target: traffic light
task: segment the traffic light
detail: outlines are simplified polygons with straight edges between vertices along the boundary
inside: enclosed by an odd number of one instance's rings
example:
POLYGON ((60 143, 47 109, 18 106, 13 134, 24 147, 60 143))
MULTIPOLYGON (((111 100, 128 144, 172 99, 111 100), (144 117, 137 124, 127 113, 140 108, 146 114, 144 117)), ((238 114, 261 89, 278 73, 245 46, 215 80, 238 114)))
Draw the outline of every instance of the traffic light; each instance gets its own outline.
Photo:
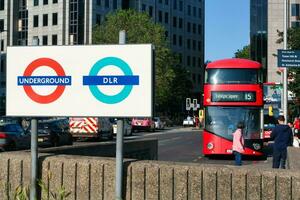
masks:
POLYGON ((197 104, 197 99, 193 99, 193 110, 196 111, 198 107, 197 104))
POLYGON ((269 116, 273 116, 273 108, 274 107, 270 106, 269 106, 268 110, 269 108, 269 114, 268 112, 269 116))
POLYGON ((191 106, 191 98, 186 98, 186 110, 190 110, 191 106))

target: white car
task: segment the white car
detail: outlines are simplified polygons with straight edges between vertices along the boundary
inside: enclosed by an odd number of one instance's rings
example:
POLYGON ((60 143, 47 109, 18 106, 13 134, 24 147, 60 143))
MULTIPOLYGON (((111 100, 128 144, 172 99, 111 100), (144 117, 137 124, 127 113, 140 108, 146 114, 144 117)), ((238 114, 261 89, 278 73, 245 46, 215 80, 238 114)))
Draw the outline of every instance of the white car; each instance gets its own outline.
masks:
POLYGON ((187 118, 183 120, 183 126, 194 126, 194 121, 192 117, 188 116, 187 118))
POLYGON ((164 129, 165 127, 165 123, 162 121, 161 120, 159 117, 154 117, 155 127, 157 129, 164 129))
MULTIPOLYGON (((124 119, 124 136, 131 136, 132 134, 132 129, 130 121, 126 119, 124 119)), ((117 132, 117 121, 118 120, 114 119, 112 121, 113 126, 112 124, 113 130, 113 134, 115 134, 116 136, 117 132)))

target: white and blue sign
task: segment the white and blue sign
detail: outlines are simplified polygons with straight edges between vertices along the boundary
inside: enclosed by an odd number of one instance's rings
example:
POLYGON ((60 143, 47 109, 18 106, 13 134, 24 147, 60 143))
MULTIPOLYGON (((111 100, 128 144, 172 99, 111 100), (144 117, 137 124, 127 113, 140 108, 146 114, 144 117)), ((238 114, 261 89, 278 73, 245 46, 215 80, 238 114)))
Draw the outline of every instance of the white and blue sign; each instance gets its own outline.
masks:
POLYGON ((297 68, 299 68, 300 66, 300 50, 284 50, 280 49, 279 51, 278 49, 278 54, 277 59, 278 63, 278 67, 297 68))
POLYGON ((38 46, 16 47, 8 47, 7 52, 7 83, 6 116, 52 116, 87 117, 151 117, 153 108, 153 86, 152 45, 148 44, 141 44, 139 45, 99 45, 77 46, 38 46))
POLYGON ((130 67, 126 62, 119 58, 115 57, 107 57, 98 61, 92 68, 88 76, 83 76, 83 85, 88 85, 91 92, 96 99, 104 103, 109 104, 115 104, 120 102, 127 98, 130 94, 134 85, 139 85, 139 76, 134 75, 130 67), (96 76, 102 68, 110 66, 111 64, 119 68, 124 74, 123 76, 96 76), (123 85, 125 86, 118 94, 114 95, 107 95, 100 91, 97 85, 104 85, 108 86, 123 85))

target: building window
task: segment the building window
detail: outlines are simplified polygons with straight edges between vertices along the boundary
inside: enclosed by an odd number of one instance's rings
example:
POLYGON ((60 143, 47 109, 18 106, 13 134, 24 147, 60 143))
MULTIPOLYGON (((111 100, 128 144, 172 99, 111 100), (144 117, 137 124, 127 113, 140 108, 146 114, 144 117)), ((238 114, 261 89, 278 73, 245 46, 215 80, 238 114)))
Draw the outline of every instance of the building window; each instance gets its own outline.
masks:
POLYGON ((173 9, 176 10, 177 8, 177 0, 173 0, 173 9))
POLYGON ((169 35, 168 31, 165 31, 165 36, 167 39, 169 35))
POLYGON ((176 45, 177 43, 177 38, 176 34, 173 34, 173 45, 176 45))
POLYGON ((117 0, 113 0, 113 9, 117 9, 117 0))
POLYGON ((187 32, 190 32, 191 30, 191 23, 189 21, 187 24, 187 32))
POLYGON ((109 8, 109 0, 105 0, 105 7, 108 8, 109 8))
POLYGON ((200 18, 202 17, 201 14, 202 16, 201 8, 198 8, 198 18, 202 19, 200 18))
POLYGON ((52 35, 52 45, 57 45, 57 37, 58 39, 57 35, 52 35))
POLYGON ((34 15, 33 20, 33 27, 38 27, 39 25, 39 19, 38 15, 34 15))
POLYGON ((0 19, 0 32, 3 32, 4 30, 4 19, 0 19))
POLYGON ((43 5, 48 5, 48 0, 43 0, 43 5))
POLYGON ((201 75, 198 74, 198 83, 201 83, 201 75))
POLYGON ((182 63, 182 57, 183 57, 181 53, 178 54, 179 58, 179 62, 182 63))
POLYGON ((46 35, 45 34, 42 38, 42 45, 48 45, 48 36, 46 35))
POLYGON ((298 21, 295 21, 291 22, 292 27, 295 28, 299 28, 300 26, 300 22, 298 21))
POLYGON ((151 6, 149 6, 149 16, 151 16, 152 18, 153 14, 153 7, 151 6))
POLYGON ((181 45, 182 47, 182 36, 180 34, 178 42, 180 47, 181 45))
POLYGON ((97 0, 96 3, 96 5, 101 6, 101 0, 97 0))
POLYGON ((199 56, 198 61, 198 67, 201 68, 202 63, 201 62, 201 58, 199 56))
POLYGON ((181 18, 179 18, 179 28, 183 28, 183 19, 181 18))
POLYGON ((192 66, 195 67, 196 67, 196 57, 193 57, 192 62, 192 66))
POLYGON ((144 4, 142 4, 142 11, 146 11, 146 5, 144 4))
POLYGON ((53 13, 52 16, 52 25, 57 25, 58 23, 58 13, 53 13))
POLYGON ((189 56, 187 56, 187 66, 190 66, 191 64, 191 57, 189 56))
POLYGON ((58 3, 58 0, 53 0, 53 4, 54 4, 58 3))
POLYGON ((193 24, 193 33, 196 33, 196 24, 193 24))
POLYGON ((4 51, 4 40, 1 40, 1 52, 4 51))
POLYGON ((100 14, 96 14, 96 24, 100 25, 101 23, 101 15, 100 14))
POLYGON ((165 0, 165 5, 168 5, 169 4, 169 0, 165 0))
POLYGON ((193 7, 193 16, 196 17, 196 7, 193 7))
POLYGON ((166 11, 165 16, 165 23, 168 24, 169 22, 169 15, 166 11))
POLYGON ((158 18, 159 22, 162 22, 162 11, 158 11, 158 16, 159 20, 158 18))
POLYGON ((39 44, 39 37, 37 36, 33 36, 32 39, 32 45, 34 46, 38 46, 39 44))
POLYGON ((182 11, 183 11, 183 1, 179 1, 179 10, 182 11))
POLYGON ((0 0, 0 10, 4 10, 4 0, 0 0))
POLYGON ((159 3, 162 3, 162 0, 159 0, 159 3))
POLYGON ((202 29, 201 25, 199 23, 198 28, 198 34, 201 35, 202 29))
POLYGON ((191 47, 191 40, 189 39, 187 39, 187 48, 190 49, 191 47))
POLYGON ((189 17, 191 14, 191 7, 192 6, 188 5, 188 10, 187 13, 189 17))
POLYGON ((44 14, 43 17, 43 26, 48 26, 48 14, 44 14))
POLYGON ((193 40, 192 45, 193 43, 193 50, 196 50, 196 40, 193 40))
POLYGON ((177 27, 177 18, 175 17, 173 17, 173 27, 177 27))
POLYGON ((292 16, 300 16, 299 11, 299 4, 294 4, 290 5, 292 6, 292 16))
POLYGON ((201 51, 201 41, 198 41, 198 51, 201 51))

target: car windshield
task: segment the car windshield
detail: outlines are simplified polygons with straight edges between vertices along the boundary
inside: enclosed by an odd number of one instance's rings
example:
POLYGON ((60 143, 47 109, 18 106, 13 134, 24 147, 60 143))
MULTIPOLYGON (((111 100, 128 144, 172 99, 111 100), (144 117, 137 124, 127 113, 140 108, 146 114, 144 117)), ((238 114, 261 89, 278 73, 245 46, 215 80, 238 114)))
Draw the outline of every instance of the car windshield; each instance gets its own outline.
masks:
POLYGON ((233 136, 233 132, 236 130, 236 126, 238 122, 242 121, 245 123, 244 136, 245 139, 260 139, 260 109, 251 107, 211 107, 206 107, 206 112, 205 129, 210 132, 222 137, 232 140, 233 136))
POLYGON ((208 69, 206 73, 206 83, 213 84, 257 84, 258 82, 258 70, 256 69, 208 69))
POLYGON ((16 124, 5 124, 7 125, 0 126, 0 131, 3 131, 7 133, 12 132, 18 133, 23 132, 23 130, 20 125, 16 124))

